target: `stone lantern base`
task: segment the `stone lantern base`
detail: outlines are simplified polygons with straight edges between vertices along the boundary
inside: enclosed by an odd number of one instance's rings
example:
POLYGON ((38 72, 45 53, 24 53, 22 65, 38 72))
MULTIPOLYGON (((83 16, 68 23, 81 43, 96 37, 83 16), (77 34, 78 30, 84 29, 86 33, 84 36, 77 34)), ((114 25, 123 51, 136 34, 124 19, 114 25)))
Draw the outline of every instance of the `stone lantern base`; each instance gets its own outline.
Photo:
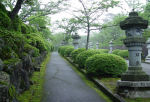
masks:
POLYGON ((150 98, 150 81, 123 81, 119 80, 117 83, 117 90, 118 94, 124 97, 133 98, 150 98))
POLYGON ((121 80, 120 79, 117 83, 117 90, 118 94, 119 94, 124 97, 133 98, 150 98, 150 75, 147 75, 143 70, 142 72, 142 67, 131 68, 129 67, 130 70, 129 70, 123 74, 122 73, 121 80))

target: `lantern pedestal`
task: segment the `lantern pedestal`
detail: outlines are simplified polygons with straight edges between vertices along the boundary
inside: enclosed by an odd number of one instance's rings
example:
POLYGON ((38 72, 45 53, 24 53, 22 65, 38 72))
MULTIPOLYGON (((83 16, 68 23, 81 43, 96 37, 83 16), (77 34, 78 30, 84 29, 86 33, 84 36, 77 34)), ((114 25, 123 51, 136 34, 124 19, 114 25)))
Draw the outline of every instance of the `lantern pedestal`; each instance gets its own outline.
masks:
POLYGON ((117 90, 118 94, 119 94, 125 97, 134 98, 146 98, 150 97, 150 75, 148 75, 142 70, 141 61, 142 47, 145 42, 145 40, 142 36, 142 29, 146 29, 148 25, 148 21, 144 20, 140 17, 139 17, 137 12, 131 12, 130 14, 129 12, 129 17, 124 20, 125 21, 120 22, 120 25, 121 29, 126 30, 126 39, 124 39, 124 43, 128 49, 129 53, 129 66, 127 71, 121 75, 121 81, 120 79, 117 83, 117 90))

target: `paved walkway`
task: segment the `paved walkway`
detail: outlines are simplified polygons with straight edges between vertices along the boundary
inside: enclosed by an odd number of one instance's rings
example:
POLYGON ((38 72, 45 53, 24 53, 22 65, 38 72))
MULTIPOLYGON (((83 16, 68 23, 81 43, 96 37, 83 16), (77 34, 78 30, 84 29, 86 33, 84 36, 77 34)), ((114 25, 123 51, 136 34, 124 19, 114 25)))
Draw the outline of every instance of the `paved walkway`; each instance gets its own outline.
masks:
POLYGON ((53 52, 55 53, 52 53, 50 62, 48 63, 47 67, 45 80, 44 91, 43 102, 105 102, 104 99, 99 96, 93 89, 86 85, 80 77, 72 70, 71 66, 68 65, 64 60, 64 59, 59 56, 57 52, 53 52))

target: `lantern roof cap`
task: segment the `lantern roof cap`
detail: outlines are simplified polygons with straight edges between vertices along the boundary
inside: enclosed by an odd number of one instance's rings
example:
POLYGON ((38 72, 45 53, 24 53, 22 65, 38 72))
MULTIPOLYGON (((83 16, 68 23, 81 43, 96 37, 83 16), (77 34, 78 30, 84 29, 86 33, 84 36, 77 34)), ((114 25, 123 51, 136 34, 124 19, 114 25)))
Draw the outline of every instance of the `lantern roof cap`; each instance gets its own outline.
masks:
POLYGON ((134 11, 133 11, 129 13, 129 17, 128 17, 123 21, 120 22, 120 28, 123 30, 125 30, 129 28, 136 27, 140 28, 141 29, 146 29, 148 26, 148 21, 143 19, 142 17, 138 16, 138 13, 134 11))

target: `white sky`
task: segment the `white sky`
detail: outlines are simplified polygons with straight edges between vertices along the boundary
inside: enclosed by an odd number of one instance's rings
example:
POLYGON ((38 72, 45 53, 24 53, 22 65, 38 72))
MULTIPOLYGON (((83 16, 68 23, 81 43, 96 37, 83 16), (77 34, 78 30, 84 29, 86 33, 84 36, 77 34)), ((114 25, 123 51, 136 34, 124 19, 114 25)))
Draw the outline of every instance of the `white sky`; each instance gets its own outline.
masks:
MULTIPOLYGON (((112 8, 107 10, 109 11, 106 13, 106 15, 101 18, 102 19, 102 23, 106 17, 107 19, 108 17, 109 16, 105 16, 108 14, 114 14, 115 15, 119 13, 123 13, 126 14, 126 13, 131 11, 132 8, 131 8, 127 5, 128 4, 123 1, 125 0, 119 0, 121 3, 121 7, 124 9, 122 9, 118 7, 112 8)), ((71 15, 65 11, 60 13, 53 15, 48 16, 51 17, 51 23, 53 24, 56 20, 60 20, 64 18, 70 18, 73 16, 71 15)), ((81 8, 82 7, 78 0, 71 0, 67 1, 71 4, 71 8, 69 9, 74 8, 81 8)), ((40 2, 45 3, 49 2, 49 0, 39 0, 40 2)), ((141 4, 142 3, 145 4, 146 2, 146 0, 139 0, 141 4)), ((85 35, 85 32, 80 32, 80 35, 85 35)), ((130 0, 134 2, 134 1, 138 1, 136 0, 130 0)))

